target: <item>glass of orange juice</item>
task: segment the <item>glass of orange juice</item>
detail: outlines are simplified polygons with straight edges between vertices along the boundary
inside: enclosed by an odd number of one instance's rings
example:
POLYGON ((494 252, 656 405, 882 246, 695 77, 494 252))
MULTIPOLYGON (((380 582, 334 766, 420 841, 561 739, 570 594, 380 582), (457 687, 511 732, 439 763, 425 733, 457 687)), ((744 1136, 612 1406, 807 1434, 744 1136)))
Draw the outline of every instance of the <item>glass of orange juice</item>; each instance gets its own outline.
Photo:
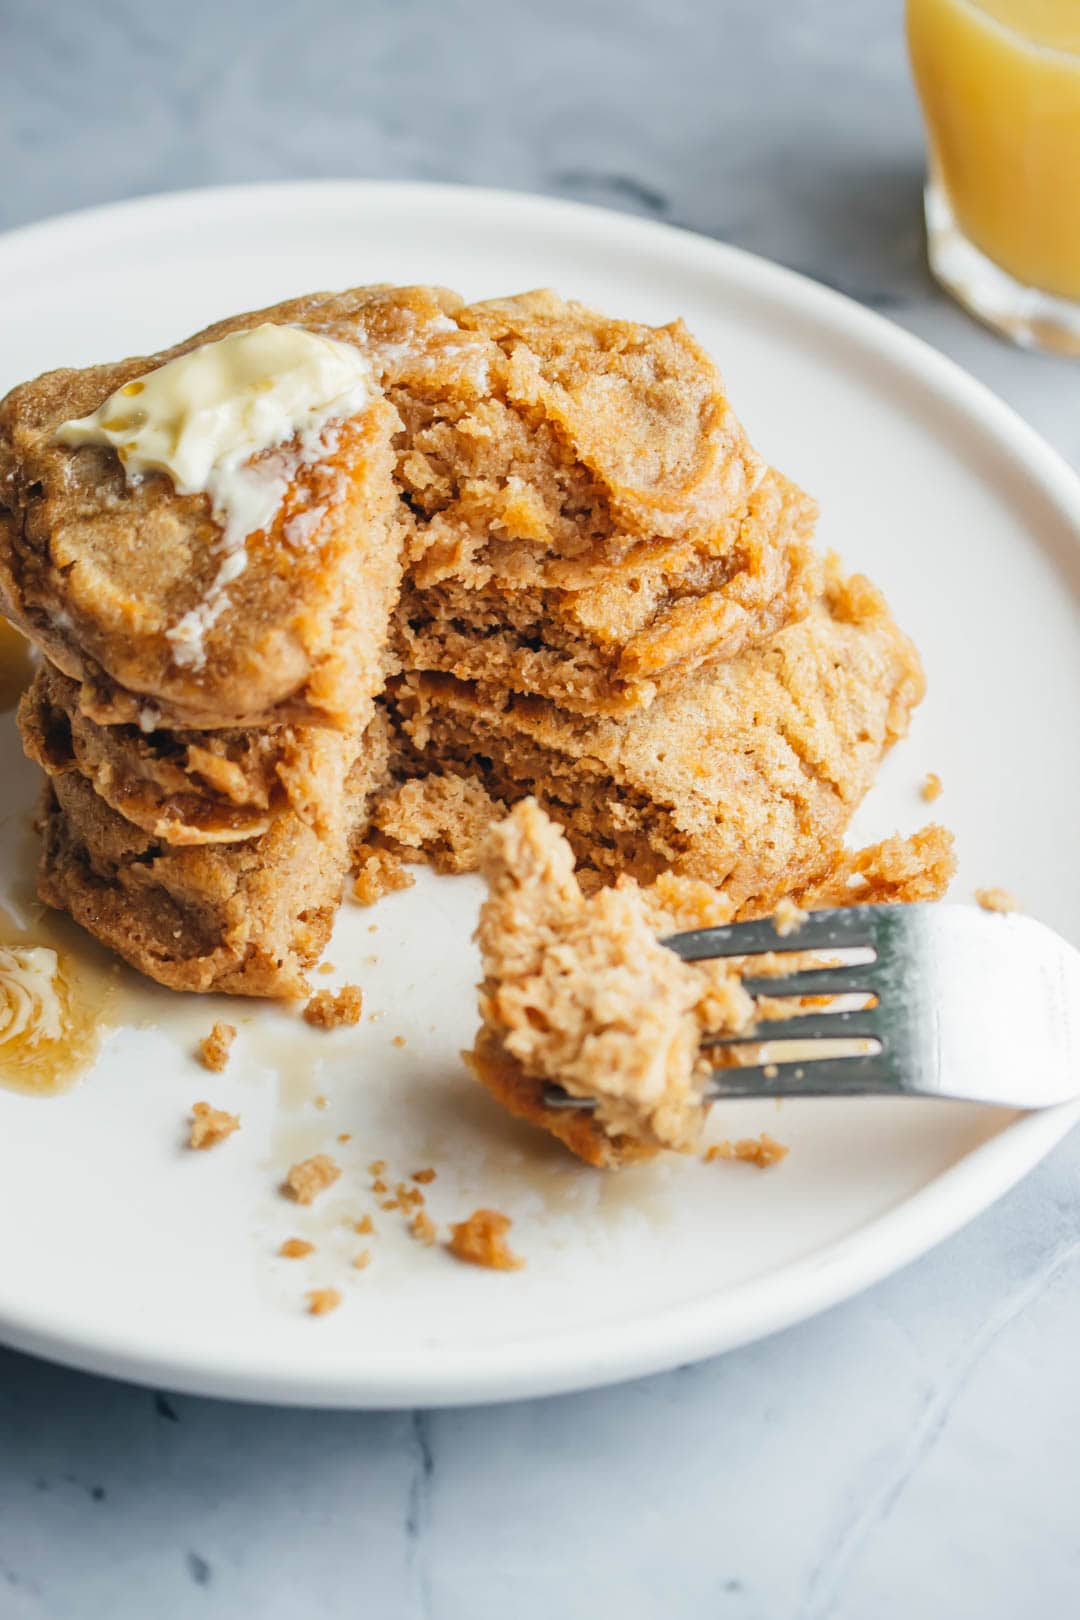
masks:
POLYGON ((926 210, 930 264, 935 275, 971 312, 1021 344, 1080 355, 1080 0, 907 0, 907 31, 914 76, 926 120, 930 152, 926 210))

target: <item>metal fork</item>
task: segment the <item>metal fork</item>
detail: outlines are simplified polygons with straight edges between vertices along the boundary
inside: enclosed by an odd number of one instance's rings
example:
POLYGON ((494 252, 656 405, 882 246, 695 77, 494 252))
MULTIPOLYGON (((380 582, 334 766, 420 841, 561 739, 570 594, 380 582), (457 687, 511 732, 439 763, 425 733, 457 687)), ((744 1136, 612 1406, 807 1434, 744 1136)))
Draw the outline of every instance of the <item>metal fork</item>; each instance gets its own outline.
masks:
MULTIPOLYGON (((782 976, 746 975, 741 982, 755 998, 876 997, 876 1006, 826 1011, 765 1019, 743 1034, 705 1038, 704 1046, 729 1052, 748 1044, 806 1043, 798 1056, 716 1069, 706 1088, 706 1098, 876 1095, 958 1099, 1028 1109, 1049 1107, 1080 1097, 1080 953, 1040 922, 1019 914, 998 914, 956 905, 915 904, 852 907, 812 912, 796 931, 780 935, 772 919, 676 934, 661 941, 687 962, 775 953, 870 951, 871 960, 840 966, 809 966, 782 976), (854 1039, 876 1049, 846 1056, 814 1056, 814 1045, 854 1039)), ((544 1098, 551 1107, 592 1108, 595 1103, 548 1085, 544 1098)))

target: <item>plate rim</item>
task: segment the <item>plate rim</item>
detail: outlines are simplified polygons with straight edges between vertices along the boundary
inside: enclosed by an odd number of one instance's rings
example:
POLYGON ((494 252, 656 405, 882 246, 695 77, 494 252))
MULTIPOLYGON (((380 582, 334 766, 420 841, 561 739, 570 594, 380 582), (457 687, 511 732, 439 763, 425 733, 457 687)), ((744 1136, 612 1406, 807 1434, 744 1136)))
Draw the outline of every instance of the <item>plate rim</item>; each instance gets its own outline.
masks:
MULTIPOLYGON (((999 1199, 1048 1154, 1080 1119, 1080 1103, 1019 1117, 889 1210, 805 1258, 773 1268, 746 1282, 633 1321, 629 1346, 620 1322, 464 1350, 366 1352, 361 1365, 352 1349, 326 1357, 310 1373, 290 1362, 287 1372, 251 1371, 239 1356, 188 1351, 177 1361, 114 1341, 106 1330, 76 1332, 46 1312, 23 1311, 0 1292, 0 1343, 80 1370, 203 1396, 300 1406, 368 1409, 484 1404, 610 1385, 748 1344, 840 1303, 930 1251, 999 1199)), ((312 179, 201 187, 139 196, 66 213, 0 232, 0 277, 19 272, 19 256, 32 257, 54 239, 195 211, 205 225, 209 209, 273 211, 287 203, 348 204, 409 198, 409 206, 497 211, 503 225, 517 211, 534 227, 548 219, 633 244, 634 240, 748 286, 888 360, 995 440, 1065 516, 1080 545, 1080 475, 1022 417, 962 366, 878 312, 790 268, 685 228, 566 199, 504 189, 401 180, 312 179)))
POLYGON ((251 1372, 242 1353, 189 1352, 179 1361, 133 1350, 106 1331, 76 1335, 0 1309, 0 1344, 77 1370, 190 1395, 260 1404, 337 1410, 422 1409, 491 1405, 607 1387, 697 1362, 763 1339, 842 1304, 944 1243, 1019 1183, 1080 1120, 1080 1102, 1021 1116, 883 1214, 817 1252, 717 1294, 635 1321, 631 1349, 620 1340, 620 1322, 468 1350, 438 1350, 438 1370, 431 1372, 431 1350, 366 1352, 366 1367, 358 1372, 356 1351, 344 1348, 309 1371, 291 1366, 287 1373, 251 1372))

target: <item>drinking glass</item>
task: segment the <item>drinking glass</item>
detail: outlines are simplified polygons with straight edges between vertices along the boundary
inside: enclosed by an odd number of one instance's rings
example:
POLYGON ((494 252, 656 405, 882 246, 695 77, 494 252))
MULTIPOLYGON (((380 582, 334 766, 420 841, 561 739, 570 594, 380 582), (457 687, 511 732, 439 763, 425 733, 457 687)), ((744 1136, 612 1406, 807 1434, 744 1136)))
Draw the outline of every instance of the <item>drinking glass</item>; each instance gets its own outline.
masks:
POLYGON ((913 72, 927 127, 930 160, 925 202, 930 265, 935 276, 969 311, 1021 345, 1080 355, 1080 0, 907 0, 907 33, 913 72))

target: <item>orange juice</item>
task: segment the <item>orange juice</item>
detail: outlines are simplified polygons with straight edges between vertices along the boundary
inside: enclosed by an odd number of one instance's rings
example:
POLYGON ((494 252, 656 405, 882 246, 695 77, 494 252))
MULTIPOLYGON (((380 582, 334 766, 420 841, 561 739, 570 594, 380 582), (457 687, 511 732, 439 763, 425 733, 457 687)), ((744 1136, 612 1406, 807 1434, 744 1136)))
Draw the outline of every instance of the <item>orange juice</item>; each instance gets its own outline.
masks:
POLYGON ((972 243, 1019 282, 1068 299, 1080 300, 1080 0, 907 0, 907 31, 914 74, 928 128, 933 176, 944 191, 960 229, 972 243))

